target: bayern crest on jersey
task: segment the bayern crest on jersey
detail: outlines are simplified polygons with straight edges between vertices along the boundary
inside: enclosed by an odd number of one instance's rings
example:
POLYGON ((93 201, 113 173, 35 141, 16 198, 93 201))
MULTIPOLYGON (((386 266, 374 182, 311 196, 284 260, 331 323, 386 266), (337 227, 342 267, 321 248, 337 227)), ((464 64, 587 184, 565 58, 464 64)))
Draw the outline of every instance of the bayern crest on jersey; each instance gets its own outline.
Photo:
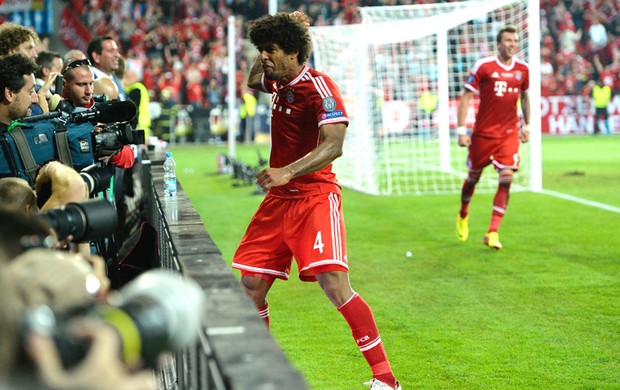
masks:
POLYGON ((294 95, 293 90, 291 87, 287 87, 284 91, 284 97, 286 101, 290 104, 294 102, 294 95))
POLYGON ((522 72, 518 71, 515 71, 515 77, 517 81, 520 81, 522 78, 522 72))

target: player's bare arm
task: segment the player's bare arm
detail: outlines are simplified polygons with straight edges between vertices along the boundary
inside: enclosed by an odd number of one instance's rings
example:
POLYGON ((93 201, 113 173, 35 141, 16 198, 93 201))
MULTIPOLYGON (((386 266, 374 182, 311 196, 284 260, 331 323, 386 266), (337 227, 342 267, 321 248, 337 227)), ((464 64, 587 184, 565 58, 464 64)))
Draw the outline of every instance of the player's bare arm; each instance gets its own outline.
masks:
POLYGON ((521 142, 525 143, 529 141, 530 135, 529 127, 530 121, 530 106, 529 95, 527 91, 523 91, 520 98, 521 102, 521 106, 524 119, 526 124, 524 128, 520 132, 520 138, 521 142))
MULTIPOLYGON (((457 115, 457 128, 464 128, 466 123, 467 114, 470 101, 474 95, 473 91, 465 90, 460 100, 457 115)), ((458 145, 464 147, 468 147, 471 143, 471 137, 467 134, 458 134, 458 145)))
POLYGON ((261 59, 261 55, 259 54, 256 59, 250 71, 247 84, 249 88, 259 91, 264 92, 261 82, 261 80, 263 73, 263 68, 261 59))
POLYGON ((317 147, 305 156, 282 168, 267 168, 261 171, 257 175, 257 183, 265 190, 275 187, 285 185, 292 179, 321 169, 333 162, 334 160, 342 155, 342 149, 346 131, 346 125, 342 123, 323 125, 320 129, 322 141, 317 147))

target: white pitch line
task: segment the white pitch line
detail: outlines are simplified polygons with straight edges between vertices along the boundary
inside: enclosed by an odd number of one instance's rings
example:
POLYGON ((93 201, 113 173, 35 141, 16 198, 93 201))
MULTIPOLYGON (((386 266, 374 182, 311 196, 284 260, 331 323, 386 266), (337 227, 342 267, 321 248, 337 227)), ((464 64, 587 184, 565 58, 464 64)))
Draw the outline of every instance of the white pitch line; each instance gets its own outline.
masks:
POLYGON ((207 335, 212 336, 226 335, 239 334, 245 333, 246 329, 244 326, 229 326, 227 327, 217 327, 207 328, 206 331, 207 335))
POLYGON ((558 192, 542 189, 541 193, 557 197, 563 199, 586 205, 617 213, 620 213, 620 208, 601 203, 584 199, 570 195, 558 192))

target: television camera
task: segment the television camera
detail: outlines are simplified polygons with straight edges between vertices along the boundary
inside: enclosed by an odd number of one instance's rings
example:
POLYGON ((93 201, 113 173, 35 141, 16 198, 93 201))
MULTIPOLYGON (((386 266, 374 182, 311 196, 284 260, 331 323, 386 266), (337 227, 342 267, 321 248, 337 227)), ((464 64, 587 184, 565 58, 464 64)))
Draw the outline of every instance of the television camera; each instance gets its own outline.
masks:
POLYGON ((123 145, 145 143, 144 130, 134 130, 129 123, 136 115, 137 109, 133 101, 106 101, 98 103, 86 110, 76 111, 72 104, 64 99, 52 105, 57 111, 21 118, 17 121, 24 123, 33 123, 48 120, 54 120, 65 131, 69 125, 78 125, 86 123, 92 124, 95 128, 91 133, 91 141, 94 157, 108 156, 121 149, 123 145))

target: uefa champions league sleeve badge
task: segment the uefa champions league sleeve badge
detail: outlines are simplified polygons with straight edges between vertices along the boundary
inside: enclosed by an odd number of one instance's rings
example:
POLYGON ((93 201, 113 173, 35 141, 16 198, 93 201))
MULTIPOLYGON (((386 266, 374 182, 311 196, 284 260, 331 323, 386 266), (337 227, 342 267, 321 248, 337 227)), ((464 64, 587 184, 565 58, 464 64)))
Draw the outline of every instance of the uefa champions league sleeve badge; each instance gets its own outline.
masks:
POLYGON ((323 109, 327 112, 331 112, 335 110, 336 106, 336 102, 334 98, 330 96, 323 99, 322 103, 323 109))

